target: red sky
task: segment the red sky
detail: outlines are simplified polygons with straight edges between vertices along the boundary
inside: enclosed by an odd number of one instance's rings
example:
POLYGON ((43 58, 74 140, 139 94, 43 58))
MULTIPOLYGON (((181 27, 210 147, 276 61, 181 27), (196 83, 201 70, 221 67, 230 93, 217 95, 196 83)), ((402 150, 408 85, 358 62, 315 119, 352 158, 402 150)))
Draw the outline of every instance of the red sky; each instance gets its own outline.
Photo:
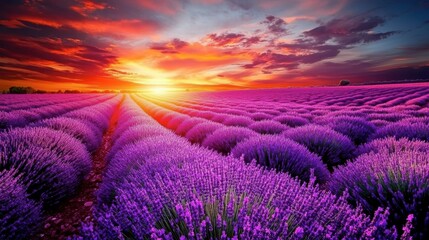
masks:
POLYGON ((131 0, 119 1, 67 0, 63 1, 47 0, 5 1, 1 2, 0 35, 0 89, 22 85, 48 90, 67 89, 118 89, 141 90, 157 87, 173 89, 207 90, 325 85, 337 84, 341 79, 348 79, 355 83, 420 78, 429 78, 429 5, 427 1, 393 2, 389 1, 315 0, 295 1, 273 0, 131 0))

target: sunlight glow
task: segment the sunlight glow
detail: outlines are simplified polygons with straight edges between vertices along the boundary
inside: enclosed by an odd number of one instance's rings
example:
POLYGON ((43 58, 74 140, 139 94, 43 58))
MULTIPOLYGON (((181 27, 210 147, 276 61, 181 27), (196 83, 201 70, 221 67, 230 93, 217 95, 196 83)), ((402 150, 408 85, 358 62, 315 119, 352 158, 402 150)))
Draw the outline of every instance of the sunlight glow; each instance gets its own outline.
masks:
POLYGON ((171 91, 169 88, 163 87, 154 87, 150 88, 150 93, 157 95, 165 95, 171 91))

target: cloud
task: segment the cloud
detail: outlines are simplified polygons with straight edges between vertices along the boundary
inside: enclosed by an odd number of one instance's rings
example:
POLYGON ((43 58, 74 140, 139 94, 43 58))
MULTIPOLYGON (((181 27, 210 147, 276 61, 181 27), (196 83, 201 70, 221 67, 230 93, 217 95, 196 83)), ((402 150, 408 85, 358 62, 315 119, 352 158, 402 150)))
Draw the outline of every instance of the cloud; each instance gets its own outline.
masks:
POLYGON ((140 0, 136 2, 145 8, 153 11, 167 15, 176 15, 181 8, 182 6, 181 1, 175 0, 140 0))
POLYGON ((104 3, 99 3, 89 0, 80 0, 78 5, 71 6, 71 10, 72 9, 77 12, 84 16, 86 16, 91 13, 98 10, 102 10, 110 6, 104 3))
POLYGON ((256 36, 248 37, 244 34, 238 33, 221 33, 219 34, 215 33, 211 33, 206 36, 203 40, 206 44, 210 46, 223 47, 249 47, 253 45, 257 44, 263 41, 260 36, 256 36))
POLYGON ((267 28, 269 33, 277 36, 287 34, 287 30, 286 27, 287 23, 281 18, 280 18, 270 15, 271 16, 267 16, 264 21, 263 21, 260 23, 266 25, 267 28))
POLYGON ((61 1, 45 0, 43 1, 27 1, 23 4, 7 5, 0 10, 2 17, 7 19, 0 24, 7 27, 27 27, 30 23, 37 26, 46 26, 57 29, 66 28, 72 28, 85 33, 102 35, 117 38, 127 38, 140 37, 145 34, 154 34, 165 26, 164 20, 167 19, 159 16, 159 14, 149 9, 145 9, 141 6, 135 6, 130 3, 131 7, 140 8, 140 14, 135 14, 129 9, 134 9, 127 5, 116 2, 108 3, 97 3, 93 1, 85 0, 79 1, 76 5, 76 1, 61 1), (117 12, 124 12, 118 19, 117 12))
POLYGON ((104 69, 116 61, 116 56, 110 51, 96 47, 76 43, 58 38, 40 38, 36 39, 27 37, 19 39, 11 38, 3 38, 0 42, 0 54, 2 58, 0 62, 0 74, 3 79, 9 79, 13 80, 28 79, 48 81, 57 82, 55 81, 70 82, 80 82, 84 83, 93 82, 93 79, 111 78, 104 70, 104 69))
MULTIPOLYGON (((109 0, 100 1, 96 0, 23 0, 19 1, 7 1, 0 10, 0 79, 10 81, 35 81, 77 83, 84 83, 90 86, 133 86, 161 81, 182 85, 192 82, 202 85, 245 86, 250 82, 261 84, 252 86, 268 86, 267 84, 284 84, 284 79, 293 79, 294 84, 313 83, 313 79, 336 84, 338 77, 346 77, 355 80, 365 77, 369 79, 399 76, 403 73, 412 76, 416 71, 405 67, 427 64, 427 46, 423 27, 406 32, 413 27, 402 27, 393 20, 391 24, 384 26, 387 20, 380 16, 394 16, 390 8, 362 13, 364 7, 361 3, 349 4, 347 0, 332 0, 287 2, 280 0, 130 0, 123 1, 109 0), (361 45, 373 43, 387 38, 384 44, 361 48, 361 45), (405 41, 405 34, 423 37, 405 41), (405 68, 394 73, 386 70, 399 67, 405 68), (402 30, 401 35, 396 38, 389 37, 400 32, 394 30, 402 30), (386 29, 391 25, 399 29, 386 29), (393 51, 386 52, 387 47, 393 51)), ((426 17, 415 16, 420 26, 426 17)), ((412 24, 414 20, 403 21, 412 24)))
POLYGON ((380 40, 388 37, 398 32, 393 31, 377 33, 373 32, 375 28, 383 24, 385 20, 378 16, 363 17, 359 16, 350 17, 336 18, 326 23, 303 33, 304 37, 311 38, 316 44, 323 44, 330 40, 344 46, 352 45, 362 43, 367 43, 380 40))
POLYGON ((252 63, 243 65, 245 69, 260 67, 262 73, 269 74, 273 71, 292 70, 296 69, 302 64, 312 64, 333 58, 339 55, 342 50, 349 49, 357 45, 377 41, 388 37, 397 32, 392 31, 378 33, 373 30, 385 22, 385 20, 378 16, 366 17, 352 17, 336 18, 308 31, 304 31, 300 37, 288 42, 279 41, 276 35, 283 34, 287 31, 285 27, 285 23, 282 19, 269 15, 263 23, 267 24, 269 31, 273 36, 270 41, 271 44, 266 47, 273 46, 277 50, 269 50, 254 56, 252 63))
POLYGON ((271 73, 267 70, 289 70, 296 69, 301 64, 310 64, 336 57, 340 52, 340 47, 333 45, 325 45, 315 46, 304 43, 302 44, 297 43, 295 44, 282 44, 277 46, 278 49, 286 48, 291 54, 286 54, 276 53, 270 50, 259 54, 255 55, 252 61, 252 63, 243 65, 244 68, 248 69, 258 67, 262 67, 262 71, 265 73, 271 73))
POLYGON ((189 43, 185 41, 176 38, 168 42, 154 43, 150 46, 150 49, 156 50, 166 54, 179 53, 179 50, 189 45, 189 43))

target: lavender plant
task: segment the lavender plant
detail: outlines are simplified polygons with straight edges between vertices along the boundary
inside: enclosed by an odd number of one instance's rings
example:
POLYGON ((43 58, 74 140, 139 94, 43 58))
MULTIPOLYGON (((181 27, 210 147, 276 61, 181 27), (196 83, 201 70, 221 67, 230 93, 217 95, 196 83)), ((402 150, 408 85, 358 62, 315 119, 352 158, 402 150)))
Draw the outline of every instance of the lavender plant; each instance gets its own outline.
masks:
POLYGON ((293 140, 307 147, 310 151, 319 155, 327 166, 332 169, 332 167, 343 163, 354 156, 355 147, 349 138, 326 127, 319 126, 315 125, 305 125, 297 128, 293 128, 284 132, 284 136, 293 140))
POLYGON ((389 124, 381 128, 377 131, 373 137, 373 139, 380 138, 390 137, 394 137, 398 139, 401 138, 407 138, 411 140, 416 140, 429 141, 429 125, 421 122, 404 122, 400 122, 389 124))
POLYGON ((223 125, 215 122, 208 121, 204 123, 197 124, 189 130, 185 137, 192 143, 196 143, 201 144, 207 136, 211 134, 218 129, 219 129, 224 126, 223 125))
POLYGON ((381 151, 377 153, 363 154, 354 161, 342 166, 335 170, 330 185, 331 191, 337 194, 342 194, 345 190, 349 195, 348 199, 355 204, 359 204, 369 213, 374 212, 378 207, 389 208, 391 212, 389 219, 389 224, 396 225, 399 230, 405 224, 408 216, 413 213, 414 219, 412 222, 413 228, 413 237, 420 239, 426 239, 429 235, 429 169, 429 162, 428 153, 409 149, 409 150, 390 152, 386 151, 381 151))
POLYGON ((330 175, 327 168, 318 156, 310 152, 303 146, 293 141, 280 136, 260 136, 256 137, 250 138, 236 145, 231 152, 233 156, 238 157, 243 156, 245 161, 248 163, 254 160, 260 165, 273 169, 289 173, 290 175, 306 182, 310 181, 311 172, 313 171, 318 183, 326 183, 329 179, 330 175))
POLYGON ((248 126, 248 128, 252 130, 261 134, 279 134, 289 128, 276 121, 270 120, 262 120, 257 122, 256 122, 248 126))
POLYGON ((414 150, 418 151, 429 152, 429 143, 417 140, 416 141, 412 141, 406 138, 397 139, 393 137, 389 137, 382 139, 376 139, 366 144, 359 146, 356 151, 357 156, 372 152, 376 153, 381 152, 385 152, 392 153, 404 151, 414 150))
POLYGON ((246 139, 257 135, 257 133, 253 131, 246 128, 240 127, 223 127, 213 132, 213 133, 206 137, 202 144, 202 146, 215 150, 223 154, 227 154, 240 142, 246 139))
POLYGON ((335 117, 323 118, 320 122, 330 127, 334 130, 350 138, 354 143, 354 144, 359 145, 365 143, 368 139, 376 130, 376 128, 374 124, 360 117, 339 116, 335 117))
POLYGON ((8 240, 21 239, 28 239, 38 228, 42 219, 42 210, 40 204, 28 198, 26 191, 26 187, 19 182, 19 175, 16 171, 2 169, 0 172, 0 239, 8 240))

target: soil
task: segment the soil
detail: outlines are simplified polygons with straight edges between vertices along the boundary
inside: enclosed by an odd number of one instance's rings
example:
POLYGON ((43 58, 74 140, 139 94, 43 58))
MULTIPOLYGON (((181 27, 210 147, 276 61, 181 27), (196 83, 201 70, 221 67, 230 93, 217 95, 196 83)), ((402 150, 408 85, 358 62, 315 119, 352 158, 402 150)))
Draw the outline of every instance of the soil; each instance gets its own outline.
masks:
POLYGON ((112 135, 116 127, 117 123, 120 104, 118 104, 111 118, 109 127, 105 133, 104 133, 101 145, 92 155, 93 165, 91 170, 81 184, 76 195, 73 197, 67 200, 54 210, 46 212, 47 216, 40 232, 36 235, 34 239, 49 239, 62 240, 72 236, 78 234, 80 229, 81 222, 93 221, 92 208, 97 205, 96 193, 102 180, 102 176, 106 166, 105 158, 109 151, 112 145, 112 135))

